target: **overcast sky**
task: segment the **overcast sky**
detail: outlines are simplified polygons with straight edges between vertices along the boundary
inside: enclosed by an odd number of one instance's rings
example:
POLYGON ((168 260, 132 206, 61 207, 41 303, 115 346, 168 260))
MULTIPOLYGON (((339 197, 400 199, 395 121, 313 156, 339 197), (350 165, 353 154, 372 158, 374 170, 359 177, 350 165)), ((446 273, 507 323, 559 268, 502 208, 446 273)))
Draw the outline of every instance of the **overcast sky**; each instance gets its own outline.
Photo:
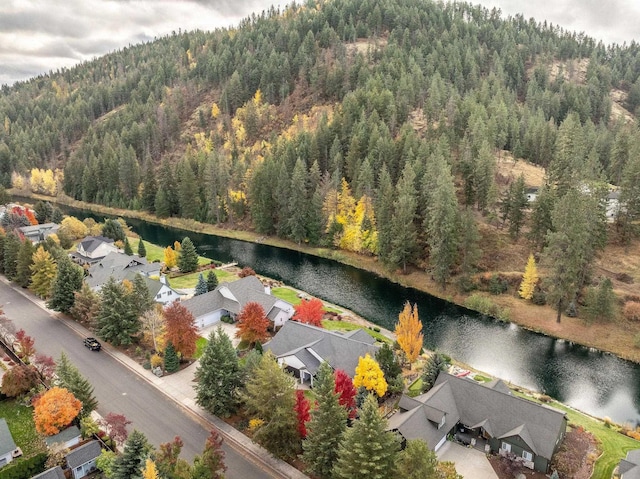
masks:
MULTIPOLYGON (((127 45, 143 42, 175 31, 196 29, 211 30, 217 27, 233 25, 252 12, 267 9, 271 4, 284 5, 290 1, 264 0, 0 0, 0 84, 9 84, 62 67, 69 67, 81 61, 91 59, 127 45)), ((636 0, 472 0, 488 7, 498 6, 505 14, 523 13, 527 18, 532 16, 541 21, 545 19, 571 30, 584 31, 591 36, 609 43, 635 40, 640 42, 640 2, 636 0)))

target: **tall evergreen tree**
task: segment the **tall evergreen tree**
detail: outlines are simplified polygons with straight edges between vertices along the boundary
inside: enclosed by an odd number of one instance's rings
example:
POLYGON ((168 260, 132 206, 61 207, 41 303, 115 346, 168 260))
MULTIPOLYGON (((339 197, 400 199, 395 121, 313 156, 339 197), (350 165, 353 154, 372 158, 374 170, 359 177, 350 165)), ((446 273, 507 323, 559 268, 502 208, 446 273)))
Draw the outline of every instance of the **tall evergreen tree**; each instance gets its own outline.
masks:
POLYGON ((580 123, 580 119, 577 113, 572 112, 565 119, 560 126, 556 141, 555 150, 555 154, 548 168, 548 173, 551 184, 555 185, 559 197, 563 196, 572 188, 577 187, 580 172, 583 168, 586 152, 582 127, 580 123))
POLYGON ((307 236, 306 226, 308 217, 308 203, 306 186, 307 170, 305 163, 298 157, 291 176, 291 183, 289 189, 288 220, 289 225, 287 229, 292 240, 299 244, 305 240, 307 236))
POLYGON ((195 247, 193 243, 189 237, 185 237, 181 243, 181 247, 178 256, 178 266, 181 272, 185 273, 195 271, 198 266, 198 255, 195 247))
POLYGON ((553 226, 552 213, 555 207, 556 197, 555 191, 549 186, 545 184, 539 191, 536 199, 533 205, 531 217, 531 226, 529 235, 529 239, 533 246, 541 251, 546 244, 548 231, 553 231, 553 226))
POLYGON ((147 280, 143 275, 138 273, 135 276, 132 282, 132 289, 130 293, 130 302, 133 308, 133 314, 138 318, 146 312, 154 307, 155 303, 147 284, 147 280))
POLYGON ((125 444, 123 453, 116 458, 112 466, 112 479, 128 479, 141 478, 144 465, 146 460, 150 453, 152 448, 144 434, 135 429, 129 436, 125 444))
POLYGON ((460 260, 460 268, 462 275, 468 276, 476 270, 476 265, 481 257, 482 252, 479 246, 480 240, 480 236, 476 222, 471 211, 466 208, 460 215, 460 225, 458 251, 458 256, 460 260))
POLYGON ((145 169, 143 184, 143 189, 141 197, 141 205, 143 209, 151 213, 155 213, 155 202, 158 188, 156 179, 153 162, 151 158, 146 158, 145 169))
POLYGON ((16 271, 15 282, 24 288, 28 287, 31 281, 31 267, 33 264, 33 255, 35 251, 33 244, 29 239, 25 239, 22 243, 18 252, 16 264, 16 271))
POLYGON ((227 416, 235 411, 238 401, 238 394, 243 381, 243 376, 236 352, 229 337, 219 326, 217 330, 211 333, 195 373, 196 381, 195 389, 196 393, 196 400, 199 405, 211 413, 218 416, 227 416))
POLYGON ((124 244, 124 254, 131 256, 133 255, 133 250, 129 242, 128 238, 125 237, 124 244))
POLYGON ((506 216, 509 222, 509 230, 510 236, 514 239, 518 238, 524 222, 524 210, 528 204, 524 178, 521 174, 518 179, 509 186, 509 191, 508 196, 510 200, 509 203, 509 207, 506 216))
POLYGON ((180 362, 176 351, 172 343, 169 341, 165 349, 164 356, 164 367, 167 372, 172 373, 178 371, 180 362))
POLYGON ((218 278, 213 269, 210 269, 207 275, 206 281, 207 285, 207 291, 213 291, 218 285, 218 278))
POLYGON ((303 444, 303 459, 312 472, 322 478, 328 478, 332 477, 333 468, 338 456, 338 447, 347 425, 348 412, 339 402, 339 394, 335 392, 335 383, 334 374, 331 367, 324 361, 319 367, 314 384, 314 389, 318 400, 316 408, 311 411, 311 420, 306 424, 307 436, 303 444))
POLYGON ((116 346, 123 345, 129 345, 133 340, 133 336, 140 330, 140 323, 136 313, 136 309, 132 303, 132 295, 126 291, 122 284, 119 283, 111 276, 108 281, 104 284, 100 291, 101 299, 101 307, 97 319, 98 333, 101 338, 112 343, 116 346))
POLYGON ((146 257, 147 251, 146 253, 146 248, 143 240, 140 238, 138 245, 137 254, 139 257, 144 258, 146 257))
POLYGON ((195 176, 193 168, 188 160, 186 160, 179 164, 178 175, 178 197, 181 216, 185 218, 197 219, 202 208, 195 176))
POLYGON ((195 296, 197 296, 205 293, 208 292, 208 288, 207 283, 202 273, 200 273, 198 277, 198 281, 195 288, 195 296))
POLYGON ((602 320, 609 321, 615 319, 617 311, 616 302, 617 298, 613 290, 613 286, 610 279, 606 278, 596 287, 589 288, 585 296, 585 316, 590 322, 598 320, 602 320))
POLYGON ((126 240, 126 236, 121 223, 117 220, 113 219, 106 219, 102 229, 102 236, 113 239, 115 241, 120 241, 124 242, 126 240))
POLYGON ((418 439, 408 440, 405 448, 399 453, 396 474, 404 479, 439 479, 442 477, 437 468, 438 462, 436 454, 429 447, 425 441, 418 439))
POLYGON ((494 186, 495 162, 495 157, 491 150, 489 143, 485 140, 482 144, 478 153, 478 158, 474 166, 474 182, 476 194, 476 203, 479 210, 484 211, 489 205, 494 186))
POLYGON ((4 274, 8 279, 12 280, 16 277, 17 271, 17 265, 18 257, 21 245, 21 242, 18 236, 14 232, 10 232, 5 236, 3 258, 4 274))
POLYGON ((56 364, 56 375, 58 378, 60 386, 70 391, 82 404, 82 408, 78 417, 83 418, 88 416, 98 407, 98 402, 94 394, 94 388, 90 383, 69 360, 63 350, 56 364))
POLYGON ((390 263, 391 253, 391 245, 393 237, 393 228, 392 224, 393 212, 393 208, 395 193, 391 178, 385 163, 383 165, 379 176, 378 187, 376 194, 375 208, 378 227, 378 244, 379 258, 386 263, 390 263))
POLYGON ((386 430, 386 421, 378 411, 378 403, 371 393, 365 400, 358 419, 354 422, 353 426, 345 431, 337 451, 338 457, 333 469, 333 477, 344 479, 386 479, 390 477, 394 477, 397 455, 400 448, 400 438, 397 433, 386 430))
POLYGON ((390 259, 391 263, 402 267, 405 273, 407 264, 415 258, 417 243, 417 232, 414 222, 416 214, 417 203, 415 181, 415 173, 410 163, 407 163, 403 171, 402 177, 398 182, 396 189, 396 200, 394 204, 394 211, 392 219, 392 234, 390 254, 390 259))
POLYGON ((640 221, 640 151, 634 150, 634 154, 624 169, 621 182, 617 220, 618 227, 621 232, 622 239, 625 244, 629 245, 632 238, 640 233, 640 227, 638 226, 640 221))
POLYGON ((66 256, 63 256, 58 259, 58 268, 56 276, 51 289, 51 295, 47 303, 47 307, 67 314, 73 306, 75 298, 75 292, 80 290, 82 286, 84 277, 84 271, 79 266, 75 264, 66 256))

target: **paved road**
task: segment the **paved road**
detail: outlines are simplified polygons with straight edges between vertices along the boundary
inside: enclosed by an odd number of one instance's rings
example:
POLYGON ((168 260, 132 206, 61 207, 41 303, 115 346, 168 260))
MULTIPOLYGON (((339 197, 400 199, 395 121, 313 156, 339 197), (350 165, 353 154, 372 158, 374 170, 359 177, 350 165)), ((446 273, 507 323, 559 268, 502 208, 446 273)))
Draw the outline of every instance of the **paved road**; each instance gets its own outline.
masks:
MULTIPOLYGON (((35 339, 36 350, 57 359, 63 350, 84 376, 93 384, 99 403, 98 412, 103 415, 109 412, 124 414, 132 423, 129 430, 137 429, 144 433, 152 444, 157 446, 161 443, 170 441, 177 435, 185 442, 181 457, 189 461, 202 451, 208 432, 208 428, 167 398, 162 393, 104 352, 92 352, 83 346, 81 337, 12 287, 0 280, 0 304, 8 318, 12 319, 17 328, 22 328, 35 339)), ((231 479, 255 479, 272 477, 226 443, 223 447, 228 470, 225 476, 231 479)))

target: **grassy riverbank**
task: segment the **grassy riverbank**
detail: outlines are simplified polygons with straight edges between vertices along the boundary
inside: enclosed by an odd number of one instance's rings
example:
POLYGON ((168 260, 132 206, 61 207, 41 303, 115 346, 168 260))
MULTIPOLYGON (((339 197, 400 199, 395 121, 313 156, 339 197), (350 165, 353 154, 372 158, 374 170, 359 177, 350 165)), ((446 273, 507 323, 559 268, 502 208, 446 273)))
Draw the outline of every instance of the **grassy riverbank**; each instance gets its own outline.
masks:
MULTIPOLYGON (((182 218, 174 218, 160 219, 146 212, 126 210, 85 203, 62 196, 51 198, 22 191, 14 191, 10 193, 38 200, 51 201, 96 213, 140 219, 151 223, 251 242, 259 242, 272 246, 290 249, 333 260, 372 272, 404 286, 411 287, 463 306, 469 295, 461 293, 451 285, 444 291, 433 281, 428 273, 414 268, 404 275, 397 271, 390 271, 375 258, 344 251, 300 245, 280 238, 262 236, 250 231, 223 228, 182 218)), ((510 295, 491 296, 490 299, 503 309, 508 308, 510 321, 532 330, 587 346, 610 352, 629 360, 640 362, 640 349, 635 346, 634 337, 640 333, 640 325, 621 320, 617 322, 586 324, 581 319, 563 317, 561 324, 555 322, 555 310, 547 306, 537 306, 510 295)), ((640 247, 636 246, 640 253, 640 247)))

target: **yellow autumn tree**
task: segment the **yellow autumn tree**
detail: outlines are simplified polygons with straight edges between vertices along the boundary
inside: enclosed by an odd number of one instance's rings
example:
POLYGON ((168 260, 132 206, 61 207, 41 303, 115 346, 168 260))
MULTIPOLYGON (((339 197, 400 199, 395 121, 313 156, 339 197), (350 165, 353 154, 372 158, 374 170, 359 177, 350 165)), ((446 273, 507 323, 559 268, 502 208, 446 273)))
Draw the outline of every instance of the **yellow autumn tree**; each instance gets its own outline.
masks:
POLYGON ((146 458, 145 466, 142 472, 143 479, 159 479, 159 476, 155 462, 149 458, 146 458))
POLYGON ((177 263, 177 255, 174 249, 170 246, 168 246, 164 251, 164 260, 165 266, 169 269, 176 267, 177 263))
POLYGON ((75 217, 69 216, 62 220, 60 229, 59 231, 64 233, 72 239, 77 239, 84 238, 88 233, 88 229, 86 225, 81 221, 75 217))
POLYGON ((519 293, 520 297, 527 300, 532 300, 536 285, 539 279, 537 268, 533 254, 530 254, 525 270, 524 274, 523 279, 520 286, 519 293))
POLYGON ((412 363, 416 360, 423 346, 423 342, 422 323, 419 321, 417 303, 412 308, 409 302, 407 301, 402 312, 399 314, 398 323, 396 323, 395 332, 397 339, 399 345, 409 362, 412 363))
POLYGON ((213 119, 217 119, 221 112, 219 107, 215 101, 212 105, 211 112, 211 116, 213 119))
POLYGON ((369 391, 373 391, 380 397, 385 395, 388 387, 384 374, 377 362, 367 353, 364 357, 360 357, 355 372, 355 376, 353 380, 354 387, 358 388, 363 387, 369 391))
POLYGON ((66 388, 53 387, 38 398, 34 405, 34 421, 36 429, 39 433, 48 436, 57 434, 72 422, 76 418, 82 407, 82 403, 70 392, 66 388))
POLYGON ((177 253, 181 250, 182 244, 181 246, 181 242, 176 240, 173 247, 176 253, 177 253))

